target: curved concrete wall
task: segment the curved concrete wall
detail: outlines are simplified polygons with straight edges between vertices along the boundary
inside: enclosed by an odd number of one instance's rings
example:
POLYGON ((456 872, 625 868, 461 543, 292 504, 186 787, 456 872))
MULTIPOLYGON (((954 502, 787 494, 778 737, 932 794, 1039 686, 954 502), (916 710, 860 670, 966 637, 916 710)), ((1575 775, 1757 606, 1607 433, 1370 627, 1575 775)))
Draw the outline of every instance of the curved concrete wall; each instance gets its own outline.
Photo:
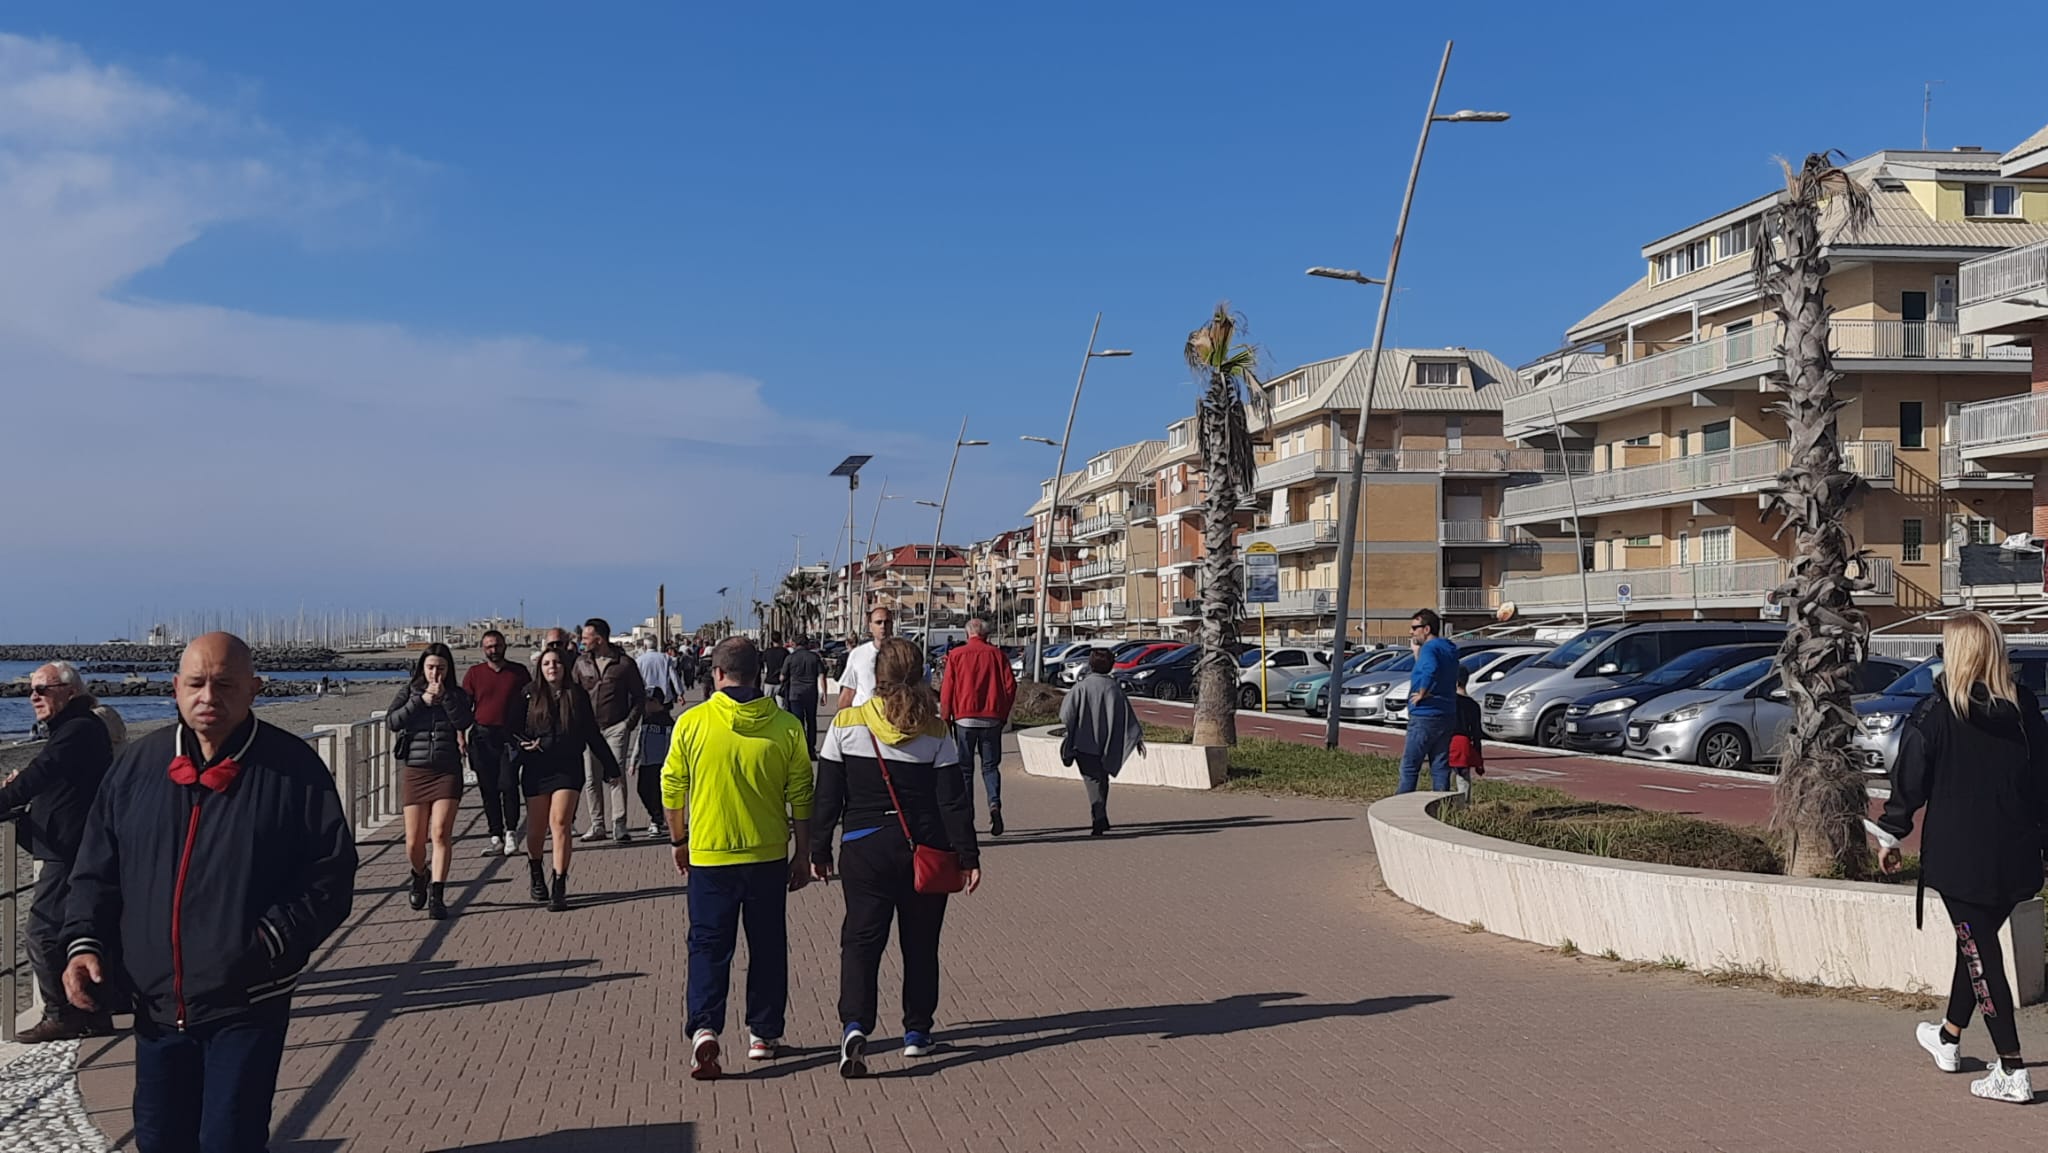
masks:
MULTIPOLYGON (((1946 993, 1951 979, 1955 937, 1932 890, 1924 929, 1914 928, 1914 890, 1909 886, 1803 879, 1663 866, 1558 852, 1469 833, 1438 821, 1430 812, 1443 794, 1413 793, 1380 800, 1369 809, 1369 822, 1385 884, 1401 899, 1463 925, 1478 921, 1488 932, 1554 946, 1569 939, 1580 951, 1651 961, 1677 957, 1696 970, 1759 966, 1780 977, 1829 985, 1946 993)), ((2023 1004, 2043 998, 2043 904, 2038 899, 2023 903, 2002 935, 2012 987, 2023 1004)))
MULTIPOLYGON (((1145 785, 1204 790, 1219 786, 1226 778, 1228 749, 1181 744, 1147 743, 1145 755, 1128 757, 1114 780, 1116 785, 1145 785)), ((1016 735, 1025 771, 1033 775, 1079 781, 1079 770, 1059 763, 1060 727, 1051 726, 1019 731, 1016 735)))

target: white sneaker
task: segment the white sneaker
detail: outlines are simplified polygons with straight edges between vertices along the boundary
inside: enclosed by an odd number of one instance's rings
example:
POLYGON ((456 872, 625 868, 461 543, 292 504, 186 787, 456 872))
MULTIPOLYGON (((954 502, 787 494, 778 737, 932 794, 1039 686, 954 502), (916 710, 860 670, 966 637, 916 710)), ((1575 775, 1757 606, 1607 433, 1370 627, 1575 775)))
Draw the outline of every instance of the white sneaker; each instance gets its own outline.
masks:
POLYGON ((1921 1022, 1916 1027, 1916 1038, 1921 1046, 1932 1056, 1935 1064, 1942 1071, 1952 1073, 1960 1071, 1961 1063, 1959 1048, 1959 1040, 1954 1042, 1948 1041, 1942 1025, 1934 1022, 1921 1022))
POLYGON ((1971 1083, 1971 1090, 1974 1095, 1983 1098, 2019 1103, 2032 1103, 2033 1097, 2029 1068, 2023 1067, 2009 1072, 2004 1069, 2002 1062, 1995 1062, 1985 1077, 1971 1083))
POLYGON ((653 839, 666 840, 669 836, 668 831, 660 821, 651 821, 647 829, 648 836, 653 839))
POLYGON ((503 855, 509 858, 520 854, 521 848, 521 838, 519 834, 512 832, 507 832, 504 837, 503 855))
POLYGON ((579 842, 586 843, 594 842, 605 839, 607 835, 601 825, 594 824, 591 828, 577 838, 579 842))
POLYGON ((782 1055, 785 1046, 780 1038, 761 1038, 749 1032, 748 1058, 755 1061, 772 1060, 782 1055))
POLYGON ((501 855, 504 841, 498 836, 489 836, 479 856, 494 857, 501 855))
POLYGON ((717 1035, 708 1029, 699 1029, 693 1038, 689 1076, 695 1080, 716 1080, 722 1072, 719 1060, 720 1048, 717 1035))

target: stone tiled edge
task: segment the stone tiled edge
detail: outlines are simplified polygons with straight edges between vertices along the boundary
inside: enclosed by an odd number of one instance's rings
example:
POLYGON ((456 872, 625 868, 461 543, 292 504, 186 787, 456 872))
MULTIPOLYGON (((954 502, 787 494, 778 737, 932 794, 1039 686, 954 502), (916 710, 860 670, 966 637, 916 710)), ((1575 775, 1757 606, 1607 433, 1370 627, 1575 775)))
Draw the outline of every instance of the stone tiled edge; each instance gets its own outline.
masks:
MULTIPOLYGON (((1777 976, 1829 985, 1939 992, 1949 985, 1955 938, 1932 891, 1925 926, 1915 930, 1912 887, 1702 870, 1577 855, 1499 840, 1448 826, 1432 815, 1443 794, 1419 792, 1382 799, 1367 811, 1379 866, 1388 889, 1407 902, 1462 924, 1475 924, 1500 935, 1555 946, 1569 940, 1581 951, 1652 961, 1676 959, 1699 971, 1727 967, 1762 968, 1777 976)), ((2004 934, 2009 975, 2022 1002, 2040 1001, 2044 994, 2042 901, 2022 903, 2004 934)))
POLYGON ((103 1153, 109 1146, 88 1115, 76 1082, 77 1041, 27 1047, 0 1067, 0 1148, 10 1153, 103 1153))

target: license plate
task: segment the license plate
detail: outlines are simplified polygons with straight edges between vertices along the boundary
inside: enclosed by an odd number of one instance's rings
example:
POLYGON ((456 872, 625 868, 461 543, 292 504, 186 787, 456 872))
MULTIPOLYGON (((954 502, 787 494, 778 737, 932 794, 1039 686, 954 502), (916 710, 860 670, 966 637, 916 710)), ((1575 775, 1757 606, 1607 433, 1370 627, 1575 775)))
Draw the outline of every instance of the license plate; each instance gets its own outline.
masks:
POLYGON ((1566 724, 1566 732, 1571 733, 1578 733, 1580 728, 1578 721, 1568 721, 1566 724))

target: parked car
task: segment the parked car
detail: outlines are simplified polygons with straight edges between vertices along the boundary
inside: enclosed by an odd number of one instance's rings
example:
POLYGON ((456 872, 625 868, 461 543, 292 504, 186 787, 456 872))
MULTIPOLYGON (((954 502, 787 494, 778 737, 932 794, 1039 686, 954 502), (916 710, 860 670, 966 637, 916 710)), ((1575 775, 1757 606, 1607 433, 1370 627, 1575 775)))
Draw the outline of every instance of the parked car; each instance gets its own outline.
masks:
POLYGON ((1251 649, 1240 655, 1238 702, 1240 708, 1253 709, 1260 707, 1262 700, 1279 701, 1298 679, 1329 668, 1330 652, 1289 645, 1266 650, 1251 649))
POLYGON ((1118 650, 1114 670, 1128 670, 1134 668, 1160 653, 1181 647, 1181 642, 1159 641, 1137 642, 1118 650))
POLYGON ((1141 695, 1169 701, 1187 699, 1193 697, 1193 678, 1195 666, 1201 654, 1200 644, 1185 644, 1155 654, 1142 664, 1127 670, 1118 670, 1112 674, 1128 695, 1141 695))
MULTIPOLYGON (((1550 650, 1552 646, 1545 644, 1526 644, 1499 648, 1484 647, 1467 650, 1461 648, 1460 666, 1468 676, 1467 693, 1476 697, 1482 692, 1484 686, 1505 677, 1524 664, 1550 650)), ((1382 697, 1382 723, 1404 727, 1408 722, 1408 709, 1412 692, 1412 677, 1406 677, 1392 685, 1382 697)))
POLYGON ((1096 648, 1106 648, 1114 652, 1128 642, 1107 638, 1088 641, 1078 641, 1069 646, 1060 656, 1056 673, 1050 674, 1049 679, 1057 685, 1072 686, 1087 672, 1092 653, 1096 648))
POLYGON ((1768 622, 1701 621, 1662 621, 1590 628, 1487 688, 1482 698, 1482 727, 1489 739, 1532 742, 1542 747, 1556 747, 1562 743, 1567 708, 1576 699, 1652 670, 1684 652, 1701 647, 1743 643, 1780 643, 1785 626, 1768 622))
POLYGON ((1562 744, 1573 749, 1618 754, 1626 749, 1626 722, 1632 711, 1670 692, 1692 689, 1735 667, 1774 655, 1776 648, 1768 644, 1708 646, 1684 653, 1646 673, 1614 687, 1589 693, 1567 707, 1562 744))
MULTIPOLYGON (((1764 657, 1735 667, 1693 689, 1670 692, 1632 716, 1627 725, 1626 755, 1665 761, 1684 761, 1722 769, 1738 769, 1779 755, 1793 711, 1774 657, 1764 657)), ((1857 691, 1871 692, 1892 682, 1909 667, 1902 661, 1871 657, 1857 668, 1857 691)))
MULTIPOLYGON (((1284 702, 1287 707, 1301 709, 1311 716, 1322 716, 1327 706, 1329 682, 1331 675, 1327 669, 1297 679, 1288 691, 1284 702)), ((1393 647, 1385 647, 1358 653, 1346 659, 1342 675, 1347 679, 1389 662, 1404 654, 1406 650, 1393 647)))
MULTIPOLYGON (((1897 754, 1903 720, 1921 700, 1934 693, 1934 682, 1943 667, 1940 653, 1909 669, 1875 695, 1856 701, 1859 727, 1852 741, 1867 773, 1888 774, 1897 754)), ((2048 647, 2015 647, 2008 649, 2015 679, 2048 701, 2048 647)))

